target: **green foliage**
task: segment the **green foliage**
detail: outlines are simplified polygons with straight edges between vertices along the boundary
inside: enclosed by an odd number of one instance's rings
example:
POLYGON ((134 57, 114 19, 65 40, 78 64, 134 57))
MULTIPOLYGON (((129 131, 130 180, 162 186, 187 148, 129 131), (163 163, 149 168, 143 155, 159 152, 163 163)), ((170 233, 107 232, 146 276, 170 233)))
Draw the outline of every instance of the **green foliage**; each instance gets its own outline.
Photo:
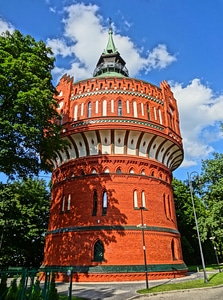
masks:
POLYGON ((50 285, 49 289, 49 293, 48 300, 59 300, 59 295, 58 295, 55 283, 55 273, 52 273, 50 285))
POLYGON ((7 292, 7 275, 5 274, 1 274, 1 278, 0 289, 0 299, 3 300, 5 299, 5 296, 7 292))
POLYGON ((202 230, 202 240, 208 239, 211 237, 215 237, 213 242, 217 249, 219 255, 223 258, 223 226, 222 228, 223 220, 223 154, 213 153, 213 158, 202 161, 202 169, 201 178, 203 185, 203 192, 202 197, 206 210, 206 214, 199 219, 199 224, 202 230))
POLYGON ((0 35, 0 137, 1 141, 0 146, 0 171, 12 178, 18 176, 23 178, 33 174, 36 175, 42 170, 48 171, 50 169, 48 161, 55 156, 55 150, 64 148, 65 142, 60 139, 60 131, 61 127, 54 121, 59 118, 56 108, 57 105, 52 96, 57 92, 52 84, 52 77, 51 72, 54 66, 54 60, 51 49, 46 46, 43 41, 35 41, 30 35, 24 36, 17 30, 12 33, 7 32, 0 35))
POLYGON ((203 279, 186 281, 187 282, 183 282, 168 284, 164 284, 157 286, 153 287, 150 289, 145 289, 137 291, 140 294, 152 293, 163 292, 167 291, 180 290, 196 288, 200 288, 217 286, 222 284, 223 280, 223 273, 220 273, 216 274, 209 276, 209 282, 205 284, 203 279))
POLYGON ((5 300, 17 300, 18 296, 18 289, 16 279, 13 279, 6 295, 5 300))
POLYGON ((40 281, 37 279, 33 287, 32 288, 31 296, 27 299, 32 300, 39 300, 43 299, 42 295, 42 291, 40 287, 40 281))
POLYGON ((2 239, 2 243, 0 249, 0 266, 16 266, 39 267, 43 258, 44 235, 47 229, 47 225, 49 214, 49 204, 50 194, 46 186, 46 182, 42 180, 37 180, 27 179, 29 180, 17 181, 10 184, 0 184, 0 232, 2 239))

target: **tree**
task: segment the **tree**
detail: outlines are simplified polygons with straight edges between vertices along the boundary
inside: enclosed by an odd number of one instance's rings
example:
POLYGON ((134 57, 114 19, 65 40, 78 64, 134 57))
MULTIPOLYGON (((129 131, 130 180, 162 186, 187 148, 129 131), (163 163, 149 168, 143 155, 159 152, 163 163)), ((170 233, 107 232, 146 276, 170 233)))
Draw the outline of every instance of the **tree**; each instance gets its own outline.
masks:
POLYGON ((37 175, 41 170, 46 171, 50 171, 49 160, 55 156, 55 151, 66 148, 66 142, 61 139, 60 134, 61 127, 56 120, 60 117, 56 110, 57 105, 52 96, 57 92, 52 84, 52 78, 51 71, 54 66, 54 60, 51 49, 47 47, 42 41, 36 42, 30 35, 24 36, 17 30, 12 33, 6 32, 0 36, 0 141, 0 171, 13 178, 17 176, 26 177, 29 175, 37 175))
POLYGON ((47 225, 49 214, 50 193, 46 186, 45 180, 29 179, 27 180, 14 181, 13 183, 3 184, 0 187, 0 233, 2 241, 0 251, 0 266, 16 266, 39 267, 43 258, 44 235, 47 229, 47 225))
MULTIPOLYGON (((174 196, 178 227, 181 237, 182 249, 184 260, 188 265, 192 265, 201 264, 201 259, 197 233, 191 197, 190 190, 188 184, 174 178, 172 184, 174 192, 174 196)), ((196 184, 198 183, 194 181, 192 182, 193 188, 193 196, 197 217, 203 218, 206 214, 206 210, 203 202, 201 197, 197 196, 199 195, 198 190, 200 191, 200 187, 196 184)), ((213 262, 213 252, 210 256, 210 248, 211 244, 209 240, 207 241, 203 240, 203 252, 209 255, 205 255, 206 261, 213 262)), ((201 229, 199 225, 199 230, 201 229)))
POLYGON ((223 259, 223 226, 222 228, 223 220, 223 154, 219 153, 213 153, 213 159, 202 160, 202 167, 201 178, 203 185, 203 199, 206 209, 206 215, 199 219, 199 223, 202 229, 202 239, 208 239, 211 237, 215 237, 214 241, 221 259, 223 259))

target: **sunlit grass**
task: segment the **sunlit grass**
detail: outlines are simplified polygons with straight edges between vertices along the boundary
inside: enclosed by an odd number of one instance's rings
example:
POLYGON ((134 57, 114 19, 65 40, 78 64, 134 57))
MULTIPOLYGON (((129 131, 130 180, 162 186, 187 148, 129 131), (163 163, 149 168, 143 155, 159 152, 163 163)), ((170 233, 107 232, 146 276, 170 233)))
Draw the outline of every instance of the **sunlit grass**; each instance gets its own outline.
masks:
POLYGON ((195 288, 199 288, 215 286, 222 284, 223 284, 223 272, 219 273, 218 273, 210 275, 208 279, 209 280, 208 283, 204 283, 204 279, 194 280, 192 280, 184 282, 172 283, 166 284, 162 284, 158 286, 150 288, 151 289, 144 289, 137 291, 138 293, 142 294, 149 293, 160 292, 176 290, 191 289, 195 288))

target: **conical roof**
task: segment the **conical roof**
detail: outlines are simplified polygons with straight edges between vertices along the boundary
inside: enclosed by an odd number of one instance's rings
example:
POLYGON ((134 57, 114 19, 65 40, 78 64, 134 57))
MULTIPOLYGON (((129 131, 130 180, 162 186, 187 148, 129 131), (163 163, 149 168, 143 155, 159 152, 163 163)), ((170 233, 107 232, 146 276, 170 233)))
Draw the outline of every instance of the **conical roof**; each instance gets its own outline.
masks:
POLYGON ((118 52, 113 39, 113 31, 111 27, 109 29, 109 36, 107 46, 106 48, 101 55, 99 59, 93 74, 94 77, 103 76, 121 76, 128 77, 128 71, 124 64, 126 64, 122 57, 121 57, 119 52, 118 52))

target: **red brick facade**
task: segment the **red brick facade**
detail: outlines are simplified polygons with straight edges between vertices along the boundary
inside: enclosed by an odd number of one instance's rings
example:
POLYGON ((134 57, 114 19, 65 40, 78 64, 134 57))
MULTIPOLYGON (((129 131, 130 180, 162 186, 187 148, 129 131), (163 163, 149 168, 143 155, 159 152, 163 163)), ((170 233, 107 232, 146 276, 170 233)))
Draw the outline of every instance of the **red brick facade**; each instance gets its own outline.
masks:
POLYGON ((165 81, 158 87, 144 81, 122 76, 113 76, 95 77, 78 82, 65 75, 60 81, 57 87, 59 93, 56 97, 62 117, 62 136, 71 143, 67 151, 58 153, 57 159, 53 161, 54 169, 52 179, 53 185, 48 233, 46 237, 45 252, 43 267, 73 267, 75 281, 113 281, 140 280, 145 278, 142 239, 141 219, 141 206, 147 209, 143 211, 146 251, 149 279, 157 279, 185 275, 187 270, 182 257, 180 238, 177 226, 171 182, 173 170, 181 164, 183 157, 182 141, 179 126, 179 119, 177 105, 169 86, 165 81))

